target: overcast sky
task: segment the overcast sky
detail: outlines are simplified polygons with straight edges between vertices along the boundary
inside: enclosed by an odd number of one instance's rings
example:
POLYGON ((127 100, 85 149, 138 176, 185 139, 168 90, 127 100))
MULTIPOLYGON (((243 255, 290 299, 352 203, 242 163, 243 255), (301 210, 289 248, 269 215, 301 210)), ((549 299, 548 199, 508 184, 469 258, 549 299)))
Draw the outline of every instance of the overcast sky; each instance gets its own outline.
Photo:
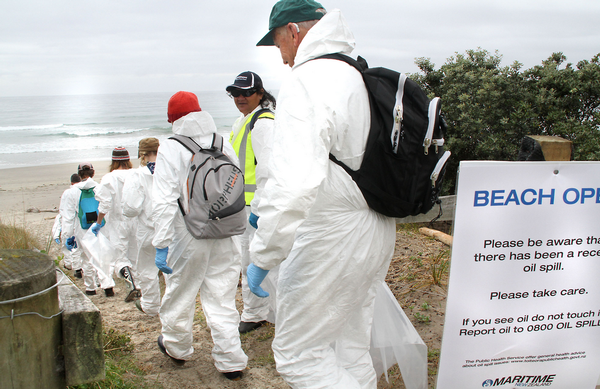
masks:
MULTIPOLYGON (((0 0, 0 96, 159 92, 222 90, 242 71, 252 70, 261 75, 268 90, 276 90, 289 70, 281 61, 278 50, 273 47, 255 47, 256 43, 267 31, 269 13, 275 1, 208 0, 0 0)), ((572 64, 600 53, 600 0, 333 0, 322 0, 326 9, 340 8, 355 36, 357 44, 355 52, 366 58, 370 66, 383 66, 407 73, 416 73, 415 58, 428 56, 439 68, 450 57, 478 47, 503 56, 502 66, 518 60, 527 68, 540 64, 554 52, 563 52, 572 64)))

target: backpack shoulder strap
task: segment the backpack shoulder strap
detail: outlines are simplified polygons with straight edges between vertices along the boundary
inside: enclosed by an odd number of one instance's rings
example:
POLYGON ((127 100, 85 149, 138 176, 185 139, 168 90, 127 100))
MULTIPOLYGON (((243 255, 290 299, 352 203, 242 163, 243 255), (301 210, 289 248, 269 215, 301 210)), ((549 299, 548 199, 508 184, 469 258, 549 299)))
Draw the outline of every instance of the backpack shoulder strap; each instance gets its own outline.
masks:
POLYGON ((259 118, 264 118, 273 120, 274 118, 275 117, 271 116, 275 114, 268 108, 263 108, 255 113, 252 118, 247 127, 251 132, 256 122, 259 118), (271 115, 265 115, 261 117, 264 113, 271 113, 271 115))
MULTIPOLYGON (((346 55, 339 53, 333 53, 314 58, 315 59, 332 59, 342 61, 347 63, 352 66, 364 77, 364 70, 368 69, 368 65, 365 59, 359 56, 356 60, 346 55)), ((337 159, 333 154, 329 153, 329 159, 340 166, 354 179, 355 171, 351 170, 347 165, 337 159)))
POLYGON ((220 134, 216 133, 213 134, 213 139, 212 143, 211 148, 216 149, 217 149, 222 152, 223 150, 223 138, 220 134))
MULTIPOLYGON (((202 149, 193 139, 187 136, 176 134, 168 138, 176 141, 179 143, 194 155, 202 149)), ((187 213, 185 212, 180 197, 177 201, 180 211, 184 217, 187 213)))
POLYGON ((85 194, 89 194, 89 193, 94 191, 92 190, 96 187, 93 187, 84 189, 80 188, 80 189, 82 196, 85 192, 85 194))
POLYGON ((187 136, 176 134, 168 138, 176 141, 189 150, 192 154, 196 154, 198 151, 202 149, 202 147, 197 144, 193 139, 187 136))
POLYGON ((328 54, 314 58, 315 59, 333 59, 342 61, 347 63, 355 68, 362 74, 367 68, 368 70, 368 65, 366 61, 363 57, 358 56, 356 60, 344 54, 338 53, 331 53, 333 54, 328 54))

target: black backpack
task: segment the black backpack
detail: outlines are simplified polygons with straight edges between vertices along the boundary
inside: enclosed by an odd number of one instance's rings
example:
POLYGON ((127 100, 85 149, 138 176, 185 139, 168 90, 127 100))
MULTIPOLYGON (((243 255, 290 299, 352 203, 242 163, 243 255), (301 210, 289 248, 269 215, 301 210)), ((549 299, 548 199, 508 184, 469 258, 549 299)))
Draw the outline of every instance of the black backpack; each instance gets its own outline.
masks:
POLYGON ((450 152, 443 149, 446 124, 441 114, 441 102, 439 98, 429 99, 417 83, 409 79, 405 75, 386 68, 369 68, 365 60, 359 56, 357 61, 345 55, 337 53, 318 57, 344 61, 354 67, 361 73, 369 95, 371 115, 371 125, 363 161, 358 171, 353 171, 331 154, 330 159, 345 169, 357 184, 370 208, 386 216, 400 218, 429 212, 435 203, 440 203, 439 197, 446 165, 450 152))

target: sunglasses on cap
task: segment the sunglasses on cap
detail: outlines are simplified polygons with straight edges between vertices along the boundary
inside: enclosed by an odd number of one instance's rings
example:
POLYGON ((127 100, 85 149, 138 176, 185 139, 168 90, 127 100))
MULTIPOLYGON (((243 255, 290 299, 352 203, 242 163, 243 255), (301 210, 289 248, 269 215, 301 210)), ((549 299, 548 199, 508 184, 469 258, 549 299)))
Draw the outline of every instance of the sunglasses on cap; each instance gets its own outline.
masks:
POLYGON ((240 95, 245 97, 249 97, 257 92, 257 90, 253 88, 254 89, 248 89, 246 90, 242 89, 238 89, 232 88, 231 90, 227 92, 230 97, 239 97, 240 95))

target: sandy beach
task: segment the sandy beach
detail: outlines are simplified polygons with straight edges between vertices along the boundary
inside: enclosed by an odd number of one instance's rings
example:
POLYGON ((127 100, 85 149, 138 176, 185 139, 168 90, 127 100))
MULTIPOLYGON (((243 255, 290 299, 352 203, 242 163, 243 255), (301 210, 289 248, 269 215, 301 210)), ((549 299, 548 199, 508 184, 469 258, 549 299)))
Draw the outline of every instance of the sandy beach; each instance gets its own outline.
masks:
MULTIPOLYGON (((61 254, 58 245, 52 243, 51 230, 60 205, 60 199, 63 193, 70 185, 70 176, 77 172, 78 163, 63 164, 5 169, 0 169, 0 223, 22 227, 33 232, 45 249, 48 249, 50 256, 54 258, 61 254)), ((99 183, 104 175, 109 172, 110 160, 84 162, 91 162, 96 172, 93 180, 99 183)), ((140 166, 138 160, 134 159, 132 163, 134 167, 140 166)))
MULTIPOLYGON (((54 209, 58 210, 62 193, 70 186, 70 176, 77 171, 78 164, 71 163, 67 164, 51 165, 5 169, 0 169, 0 220, 11 225, 13 221, 19 224, 24 221, 29 225, 55 217, 57 213, 48 211, 54 209), (42 212, 27 212, 33 208, 36 208, 42 212)), ((90 161, 96 170, 94 181, 100 182, 102 178, 109 170, 110 160, 90 161)), ((138 161, 134 159, 132 163, 134 167, 138 167, 138 161)))

